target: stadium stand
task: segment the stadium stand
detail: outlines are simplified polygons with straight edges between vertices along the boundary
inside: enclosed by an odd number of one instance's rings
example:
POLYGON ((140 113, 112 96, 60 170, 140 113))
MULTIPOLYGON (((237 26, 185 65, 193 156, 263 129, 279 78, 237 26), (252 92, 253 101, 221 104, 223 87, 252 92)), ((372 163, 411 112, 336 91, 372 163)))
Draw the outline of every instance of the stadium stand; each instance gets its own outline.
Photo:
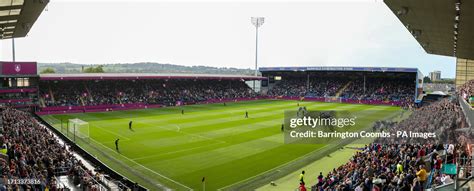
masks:
POLYGON ((5 152, 0 153, 0 160, 1 164, 0 173, 3 177, 0 181, 0 190, 61 190, 66 189, 97 190, 111 189, 111 185, 109 180, 105 179, 103 175, 98 172, 93 172, 84 165, 68 148, 68 146, 61 142, 48 128, 43 125, 27 112, 22 111, 10 108, 4 108, 2 112, 1 125, 2 123, 0 142, 5 152), (27 181, 30 183, 18 184, 7 183, 9 181, 17 181, 27 181), (64 182, 70 182, 67 186, 64 182))
MULTIPOLYGON (((312 190, 354 190, 358 191, 369 190, 413 190, 418 191, 439 186, 451 184, 456 180, 455 176, 472 177, 471 167, 466 168, 462 175, 448 174, 444 168, 451 165, 466 166, 471 166, 472 156, 469 146, 472 142, 474 135, 469 131, 461 131, 468 126, 456 95, 416 109, 408 118, 398 123, 387 121, 380 121, 374 124, 374 130, 387 130, 393 133, 397 131, 409 131, 413 129, 428 132, 436 132, 441 136, 431 139, 407 139, 385 138, 377 140, 372 144, 367 145, 354 155, 348 163, 335 169, 324 177, 319 179, 317 183, 312 186, 312 190)), ((457 92, 464 94, 471 91, 472 82, 467 84, 457 92)))
POLYGON ((263 82, 262 89, 264 94, 275 97, 281 97, 287 99, 303 99, 311 101, 339 102, 384 105, 396 105, 406 107, 411 106, 416 102, 422 100, 418 98, 422 91, 422 78, 423 74, 416 68, 391 68, 369 67, 269 67, 265 68, 259 68, 263 76, 269 79, 263 82))
POLYGON ((38 91, 37 82, 39 78, 39 75, 37 75, 37 66, 35 62, 6 62, 0 61, 0 105, 26 109, 27 108, 32 108, 36 107, 38 91))
MULTIPOLYGON (((354 155, 348 163, 335 169, 323 178, 319 179, 318 183, 312 187, 312 190, 354 190, 358 191, 367 190, 412 190, 419 191, 431 185, 440 185, 448 183, 447 175, 441 173, 441 165, 453 164, 455 157, 467 156, 465 148, 460 145, 448 145, 447 149, 443 145, 399 144, 371 144, 364 147, 361 151, 354 155), (447 153, 443 155, 437 153, 447 153)), ((471 172, 466 172, 469 177, 471 172)), ((449 179, 453 180, 451 175, 449 179)))
POLYGON ((149 104, 174 105, 179 102, 184 103, 196 103, 213 99, 233 99, 240 98, 255 97, 256 95, 244 82, 235 80, 236 81, 198 80, 136 80, 90 81, 86 80, 84 81, 59 81, 50 83, 46 82, 41 82, 40 86, 45 87, 41 92, 41 96, 45 101, 45 106, 87 106, 117 104, 127 104, 138 103, 149 104))
POLYGON ((459 92, 461 97, 467 101, 471 102, 470 101, 470 99, 474 94, 474 80, 470 80, 463 85, 457 88, 459 92))
POLYGON ((306 79, 293 79, 283 80, 272 88, 267 94, 271 96, 283 96, 314 97, 331 97, 336 96, 345 99, 364 100, 397 101, 408 102, 414 98, 415 91, 411 82, 406 80, 405 81, 398 79, 381 79, 373 80, 371 79, 367 80, 365 93, 362 87, 363 82, 359 79, 353 80, 341 78, 321 78, 310 81, 309 89, 306 88, 306 79))
POLYGON ((182 105, 250 100, 259 99, 258 94, 253 91, 246 83, 247 80, 260 80, 264 77, 228 75, 196 74, 138 74, 126 73, 122 74, 104 73, 102 74, 51 74, 41 75, 39 82, 39 90, 38 109, 36 113, 41 115, 48 114, 90 112, 100 112, 133 109, 137 109, 154 108, 166 106, 182 105))

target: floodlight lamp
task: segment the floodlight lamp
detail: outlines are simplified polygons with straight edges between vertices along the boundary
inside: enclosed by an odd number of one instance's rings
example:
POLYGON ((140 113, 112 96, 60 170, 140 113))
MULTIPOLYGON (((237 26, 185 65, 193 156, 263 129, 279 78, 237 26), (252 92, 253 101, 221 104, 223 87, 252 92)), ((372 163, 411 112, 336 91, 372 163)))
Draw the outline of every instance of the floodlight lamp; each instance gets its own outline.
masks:
POLYGON ((406 7, 402 7, 401 9, 397 11, 397 15, 402 16, 407 14, 408 12, 408 8, 406 7))
POLYGON ((251 21, 254 26, 258 28, 259 27, 263 25, 264 21, 264 17, 251 17, 251 21))

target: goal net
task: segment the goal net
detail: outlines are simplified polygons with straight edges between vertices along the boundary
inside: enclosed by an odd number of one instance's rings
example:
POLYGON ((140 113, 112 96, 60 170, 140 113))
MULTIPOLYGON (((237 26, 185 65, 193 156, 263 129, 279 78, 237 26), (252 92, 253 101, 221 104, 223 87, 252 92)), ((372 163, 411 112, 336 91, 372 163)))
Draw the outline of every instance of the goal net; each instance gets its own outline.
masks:
POLYGON ((330 102, 341 103, 342 101, 343 100, 339 97, 334 97, 336 96, 332 97, 325 97, 325 102, 330 102))
POLYGON ((69 118, 67 127, 68 129, 68 133, 70 137, 73 137, 73 139, 75 142, 76 138, 84 139, 88 139, 89 137, 89 123, 80 119, 76 118, 74 119, 70 119, 69 118))

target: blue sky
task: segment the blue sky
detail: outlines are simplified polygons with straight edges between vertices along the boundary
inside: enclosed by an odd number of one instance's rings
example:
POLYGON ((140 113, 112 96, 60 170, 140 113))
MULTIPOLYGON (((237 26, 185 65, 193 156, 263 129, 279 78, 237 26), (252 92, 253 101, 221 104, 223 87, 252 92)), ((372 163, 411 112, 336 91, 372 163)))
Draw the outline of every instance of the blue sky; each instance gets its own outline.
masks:
MULTIPOLYGON (((441 70, 443 78, 452 78, 455 74, 455 58, 427 54, 403 26, 397 18, 381 0, 362 0, 266 1, 189 1, 124 1, 104 0, 100 1, 56 0, 49 3, 47 10, 40 17, 26 38, 16 40, 17 61, 66 62, 93 64, 145 62, 157 62, 191 66, 202 65, 221 67, 254 68, 255 30, 249 21, 251 16, 263 16, 267 19, 260 30, 259 49, 259 66, 373 66, 396 67, 418 67, 425 75, 434 70, 441 70)), ((1 41, 2 60, 11 60, 11 41, 1 41)))

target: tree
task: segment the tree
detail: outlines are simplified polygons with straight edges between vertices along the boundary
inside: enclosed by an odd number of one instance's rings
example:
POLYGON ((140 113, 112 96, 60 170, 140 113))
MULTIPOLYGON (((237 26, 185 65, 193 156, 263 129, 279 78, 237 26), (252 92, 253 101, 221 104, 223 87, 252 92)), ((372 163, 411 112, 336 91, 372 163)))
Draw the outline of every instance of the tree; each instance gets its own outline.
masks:
POLYGON ((423 79, 423 82, 426 83, 431 83, 431 79, 427 76, 426 75, 423 79))
POLYGON ((55 69, 49 67, 44 69, 39 73, 43 74, 56 73, 55 70, 55 69))
POLYGON ((100 65, 96 67, 92 67, 86 68, 82 71, 85 73, 104 73, 103 67, 104 66, 100 65))

